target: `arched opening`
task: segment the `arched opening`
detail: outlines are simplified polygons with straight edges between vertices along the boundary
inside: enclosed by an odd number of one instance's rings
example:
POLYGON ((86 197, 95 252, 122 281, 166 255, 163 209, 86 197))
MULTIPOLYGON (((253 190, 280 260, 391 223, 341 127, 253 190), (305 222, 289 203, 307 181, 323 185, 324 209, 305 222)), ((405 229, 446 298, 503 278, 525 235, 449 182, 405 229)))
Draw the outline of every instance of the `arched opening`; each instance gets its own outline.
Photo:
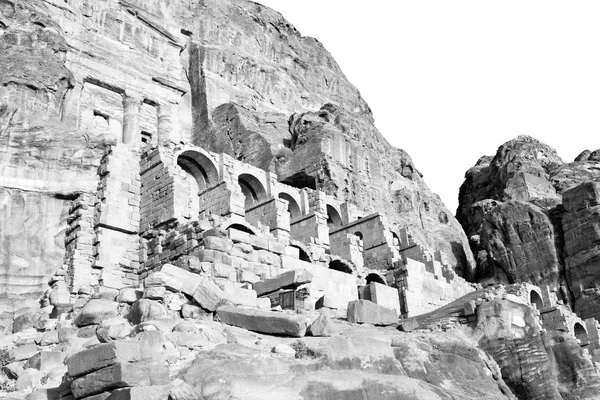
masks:
POLYGON ((232 224, 226 228, 227 230, 231 229, 235 229, 243 232, 248 233, 251 235, 255 235, 255 232, 250 228, 242 224, 235 223, 233 224, 232 224))
POLYGON ((574 326, 574 330, 575 336, 578 342, 581 346, 587 345, 589 342, 588 335, 586 330, 581 323, 577 322, 574 326))
POLYGON ((203 191, 217 183, 219 180, 218 170, 212 161, 205 155, 197 151, 191 150, 182 152, 177 159, 177 165, 196 180, 198 189, 199 191, 203 191))
POLYGON ((329 269, 331 269, 352 275, 353 271, 351 267, 346 263, 340 260, 332 260, 329 264, 329 269))
POLYGON ((373 282, 379 283, 385 285, 387 285, 383 278, 379 275, 375 273, 370 273, 372 274, 367 275, 366 280, 367 285, 368 285, 373 282))
POLYGON ((530 295, 530 304, 535 307, 540 312, 543 308, 543 303, 542 299, 539 294, 535 290, 531 290, 530 295))
POLYGON ((397 248, 395 249, 400 250, 401 246, 401 242, 400 239, 396 233, 392 232, 392 240, 394 248, 397 248))
POLYGON ((364 247, 363 234, 360 232, 355 232, 354 235, 356 238, 356 242, 358 247, 358 251, 363 252, 364 247))
POLYGON ((299 246, 295 245, 291 245, 291 247, 297 248, 299 251, 299 260, 307 262, 312 263, 312 260, 308 253, 303 249, 299 246))
POLYGON ((255 204, 266 199, 266 191, 264 187, 260 181, 255 177, 249 174, 240 174, 238 178, 238 183, 245 197, 245 208, 247 209, 251 207, 255 204))
POLYGON ((288 211, 290 214, 290 220, 294 220, 301 216, 301 210, 298 204, 294 198, 290 195, 287 193, 282 192, 277 196, 281 199, 288 201, 288 211))
POLYGON ((338 227, 342 226, 342 221, 341 217, 339 213, 333 206, 329 205, 328 204, 326 208, 328 217, 327 222, 327 224, 330 230, 330 231, 338 227))

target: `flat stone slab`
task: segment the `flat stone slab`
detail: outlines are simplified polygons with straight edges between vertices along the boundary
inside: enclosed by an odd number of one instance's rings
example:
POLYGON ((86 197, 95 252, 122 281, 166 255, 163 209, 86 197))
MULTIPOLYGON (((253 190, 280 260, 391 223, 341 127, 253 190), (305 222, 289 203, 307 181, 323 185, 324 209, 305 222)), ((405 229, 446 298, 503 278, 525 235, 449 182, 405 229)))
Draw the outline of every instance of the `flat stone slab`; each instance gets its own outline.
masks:
POLYGON ((69 376, 76 377, 95 371, 120 362, 131 362, 141 360, 141 355, 139 343, 134 342, 115 342, 117 341, 99 345, 79 352, 69 357, 66 361, 69 376))
POLYGON ((303 284, 310 283, 313 279, 313 275, 309 272, 305 270, 290 270, 271 279, 260 281, 253 284, 253 288, 256 292, 258 296, 260 296, 275 292, 280 289, 288 289, 297 287, 303 284))
POLYGON ((304 317, 285 313, 241 308, 230 306, 223 306, 218 308, 217 312, 217 316, 222 323, 239 327, 251 331, 270 334, 297 337, 303 337, 306 332, 306 325, 304 317))
POLYGON ((181 283, 180 291, 192 297, 202 279, 199 275, 175 266, 171 264, 166 264, 162 266, 162 267, 160 272, 164 274, 181 283))
POLYGON ((395 311, 384 307, 367 300, 356 300, 348 303, 347 316, 348 321, 354 323, 366 323, 383 326, 395 324, 399 321, 395 311))
POLYGON ((153 364, 145 362, 131 363, 123 362, 98 370, 74 380, 71 385, 71 389, 74 397, 78 399, 120 388, 143 386, 157 386, 169 384, 169 369, 167 365, 161 364, 153 364))
POLYGON ((143 387, 132 387, 114 390, 107 400, 163 400, 169 398, 169 394, 170 390, 169 386, 145 386, 143 387))

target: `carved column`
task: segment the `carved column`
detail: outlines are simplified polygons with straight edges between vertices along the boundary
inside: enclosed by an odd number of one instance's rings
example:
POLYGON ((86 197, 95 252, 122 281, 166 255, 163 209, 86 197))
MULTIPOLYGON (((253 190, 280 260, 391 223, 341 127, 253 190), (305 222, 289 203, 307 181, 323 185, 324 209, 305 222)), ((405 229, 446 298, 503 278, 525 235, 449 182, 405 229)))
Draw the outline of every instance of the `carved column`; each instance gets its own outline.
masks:
POLYGON ((178 124, 178 104, 167 103, 158 105, 158 144, 161 145, 170 140, 178 143, 181 139, 180 136, 180 132, 178 124))
POLYGON ((122 143, 127 144, 135 143, 139 139, 140 131, 139 115, 142 102, 140 99, 129 96, 124 96, 123 103, 124 110, 122 143))

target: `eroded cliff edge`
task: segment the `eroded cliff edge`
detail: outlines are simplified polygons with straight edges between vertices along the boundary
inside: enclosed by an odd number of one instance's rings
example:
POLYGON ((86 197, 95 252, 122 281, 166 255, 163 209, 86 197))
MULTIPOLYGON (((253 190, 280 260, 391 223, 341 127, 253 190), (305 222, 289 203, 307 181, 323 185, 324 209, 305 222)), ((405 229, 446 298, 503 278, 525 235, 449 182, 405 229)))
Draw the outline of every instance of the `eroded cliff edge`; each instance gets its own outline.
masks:
POLYGON ((585 150, 573 162, 565 163, 554 149, 531 137, 521 136, 500 146, 494 157, 483 157, 467 172, 465 181, 461 188, 457 216, 468 236, 477 261, 477 280, 492 280, 509 283, 525 282, 552 287, 563 301, 573 307, 575 312, 582 318, 600 318, 600 303, 598 299, 598 235, 600 220, 598 216, 600 169, 600 152, 585 150))

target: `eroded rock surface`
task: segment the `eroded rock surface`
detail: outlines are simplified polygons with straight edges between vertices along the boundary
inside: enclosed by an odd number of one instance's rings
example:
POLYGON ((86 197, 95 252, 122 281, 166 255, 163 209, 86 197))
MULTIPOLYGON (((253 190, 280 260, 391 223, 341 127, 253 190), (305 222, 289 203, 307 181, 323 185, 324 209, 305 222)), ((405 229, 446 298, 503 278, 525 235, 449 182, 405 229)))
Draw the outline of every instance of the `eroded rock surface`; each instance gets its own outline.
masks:
POLYGON ((564 163, 553 149, 533 138, 522 136, 499 147, 495 157, 482 157, 476 166, 468 171, 460 193, 460 203, 457 215, 469 238, 477 263, 477 280, 491 279, 503 282, 530 282, 537 285, 548 285, 559 291, 562 300, 572 305, 582 318, 594 317, 599 318, 600 306, 596 296, 598 251, 595 238, 600 220, 597 215, 598 201, 598 192, 595 188, 600 177, 600 166, 596 158, 597 152, 585 151, 570 163, 564 163))

